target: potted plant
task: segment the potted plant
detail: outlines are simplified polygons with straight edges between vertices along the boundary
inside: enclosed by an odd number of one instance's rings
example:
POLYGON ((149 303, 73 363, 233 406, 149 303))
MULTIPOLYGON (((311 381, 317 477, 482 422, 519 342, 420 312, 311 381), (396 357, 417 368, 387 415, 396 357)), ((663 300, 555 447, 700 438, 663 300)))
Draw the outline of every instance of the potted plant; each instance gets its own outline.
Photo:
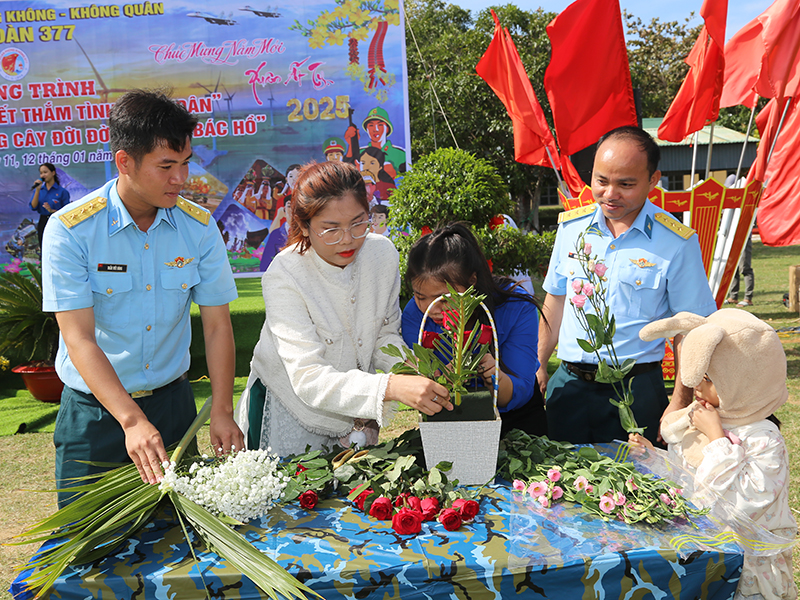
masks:
POLYGON ((63 385, 55 371, 55 359, 58 347, 59 330, 54 313, 47 313, 42 310, 42 281, 41 272, 34 265, 28 264, 30 279, 21 273, 5 272, 0 274, 0 353, 7 353, 26 362, 12 369, 13 372, 21 374, 25 385, 34 397, 43 401, 54 402, 59 401, 63 385))
POLYGON ((489 350, 490 344, 494 340, 495 364, 499 364, 498 346, 492 316, 483 302, 486 296, 474 294, 472 286, 461 294, 448 285, 449 293, 430 304, 423 317, 417 342, 412 349, 389 346, 383 349, 386 354, 403 359, 392 368, 392 373, 420 375, 435 380, 449 390, 454 411, 443 410, 432 416, 421 415, 419 424, 427 468, 431 469, 441 462, 451 462, 452 466, 449 477, 463 484, 484 484, 495 476, 501 424, 496 405, 497 393, 497 380, 493 377, 492 390, 474 391, 480 361, 489 350), (443 333, 424 332, 424 325, 431 308, 441 301, 445 301, 443 333), (481 325, 473 316, 477 308, 482 308, 492 325, 481 325))

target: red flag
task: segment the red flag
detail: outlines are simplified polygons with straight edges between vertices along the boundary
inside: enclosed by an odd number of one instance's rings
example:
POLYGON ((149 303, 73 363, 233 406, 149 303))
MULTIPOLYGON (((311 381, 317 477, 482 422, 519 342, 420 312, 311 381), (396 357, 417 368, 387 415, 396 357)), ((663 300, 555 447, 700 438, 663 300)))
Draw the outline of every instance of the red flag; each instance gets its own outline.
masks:
POLYGON ((734 35, 725 47, 726 66, 725 73, 725 83, 720 103, 721 108, 742 104, 752 107, 755 100, 755 92, 762 96, 771 98, 793 96, 800 90, 800 4, 795 0, 776 0, 769 8, 734 35))
POLYGON ((515 161, 532 165, 551 166, 557 169, 561 167, 555 141, 509 32, 501 27, 499 20, 492 9, 495 26, 494 36, 484 55, 476 66, 476 71, 480 77, 484 79, 503 103, 513 123, 515 154, 515 161), (549 158, 546 149, 550 151, 549 158))
MULTIPOLYGON (((797 183, 800 179, 800 99, 794 98, 789 100, 791 104, 784 120, 783 126, 778 136, 778 140, 766 171, 767 185, 759 205, 758 214, 758 227, 763 242, 770 246, 786 246, 800 244, 800 196, 797 192, 797 183)), ((783 112, 775 109, 775 113, 783 112)))
MULTIPOLYGON (((748 173, 747 181, 766 181, 769 153, 773 145, 780 121, 784 111, 787 99, 772 99, 759 113, 756 118, 756 124, 761 134, 756 157, 748 173)), ((782 129, 785 129, 785 123, 782 129)), ((785 134, 781 133, 781 137, 785 134)))
POLYGON ((725 26, 727 15, 727 0, 705 0, 700 12, 705 20, 705 24, 692 50, 685 61, 690 67, 688 74, 665 116, 658 130, 658 137, 664 141, 680 142, 689 135, 701 129, 709 122, 717 121, 719 113, 720 95, 722 90, 725 64, 724 54, 725 26))
POLYGON ((562 168, 562 174, 565 182, 571 193, 573 198, 578 198, 582 190, 586 187, 586 183, 582 179, 568 156, 561 156, 562 168))
POLYGON ((630 73, 618 0, 577 0, 570 5, 546 27, 552 46, 551 61, 546 71, 544 82, 553 113, 557 137, 563 154, 570 155, 596 143, 600 136, 619 126, 637 124, 630 73))

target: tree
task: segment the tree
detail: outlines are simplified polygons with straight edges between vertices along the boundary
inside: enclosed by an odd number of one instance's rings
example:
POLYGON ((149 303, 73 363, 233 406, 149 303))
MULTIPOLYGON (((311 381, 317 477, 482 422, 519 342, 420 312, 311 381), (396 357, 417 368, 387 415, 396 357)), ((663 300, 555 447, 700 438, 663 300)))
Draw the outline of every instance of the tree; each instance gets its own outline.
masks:
POLYGON ((623 10, 623 16, 627 31, 627 47, 633 87, 641 89, 642 99, 642 116, 659 118, 664 116, 677 93, 689 69, 684 60, 691 50, 702 28, 702 23, 691 27, 694 16, 693 12, 681 23, 677 21, 662 22, 657 18, 653 18, 646 26, 641 19, 623 10))
MULTIPOLYGON (((406 27, 407 55, 412 141, 412 157, 416 159, 441 147, 458 147, 488 161, 497 169, 517 207, 515 217, 521 225, 530 223, 531 216, 535 219, 541 187, 554 184, 555 178, 551 169, 521 164, 514 162, 513 129, 505 108, 489 87, 475 72, 475 67, 491 41, 494 30, 494 22, 488 9, 480 11, 474 20, 470 12, 440 0, 412 0, 406 4, 407 18, 406 27)), ((509 29, 545 113, 550 119, 550 110, 543 86, 544 72, 549 61, 550 45, 544 28, 556 15, 540 10, 526 11, 510 4, 494 8, 502 24, 509 29)))

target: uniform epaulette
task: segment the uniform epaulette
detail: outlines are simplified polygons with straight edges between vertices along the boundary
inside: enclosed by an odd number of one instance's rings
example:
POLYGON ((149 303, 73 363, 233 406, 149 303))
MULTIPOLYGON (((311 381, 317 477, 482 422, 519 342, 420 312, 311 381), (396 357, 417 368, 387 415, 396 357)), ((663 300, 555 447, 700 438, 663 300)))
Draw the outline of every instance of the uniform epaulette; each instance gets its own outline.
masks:
POLYGON ((657 222, 663 225, 684 239, 689 239, 692 235, 696 233, 693 229, 681 223, 671 216, 665 213, 657 212, 654 217, 657 222))
POLYGON ((558 223, 564 223, 593 213, 597 207, 596 203, 591 204, 564 212, 558 214, 558 223))
POLYGON ((107 198, 103 197, 96 197, 59 215, 59 218, 67 228, 73 227, 106 207, 107 203, 107 198))
POLYGON ((208 225, 211 216, 210 212, 187 200, 180 196, 177 201, 177 207, 193 218, 205 225, 208 225))

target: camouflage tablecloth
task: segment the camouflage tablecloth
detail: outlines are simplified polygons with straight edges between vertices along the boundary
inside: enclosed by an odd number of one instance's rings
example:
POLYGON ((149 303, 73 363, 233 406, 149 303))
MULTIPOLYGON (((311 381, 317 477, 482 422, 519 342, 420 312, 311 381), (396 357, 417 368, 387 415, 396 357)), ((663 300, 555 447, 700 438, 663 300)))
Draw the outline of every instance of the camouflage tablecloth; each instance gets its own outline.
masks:
MULTIPOLYGON (((734 594, 743 558, 734 547, 694 552, 680 559, 668 542, 682 527, 653 528, 628 526, 619 522, 608 523, 582 513, 578 506, 558 505, 554 510, 538 509, 514 497, 509 488, 499 485, 482 495, 481 511, 474 522, 450 533, 437 523, 426 523, 418 536, 398 536, 388 522, 371 519, 341 499, 326 500, 311 512, 292 505, 275 508, 267 516, 240 529, 251 542, 328 600, 340 598, 412 600, 418 598, 490 599, 519 597, 576 599, 585 598, 728 599, 734 594)), ((89 598, 155 600, 205 599, 200 574, 214 598, 247 599, 264 597, 252 583, 192 538, 199 563, 195 562, 181 530, 167 508, 116 553, 94 564, 69 569, 57 583, 50 598, 82 600, 89 598)))

